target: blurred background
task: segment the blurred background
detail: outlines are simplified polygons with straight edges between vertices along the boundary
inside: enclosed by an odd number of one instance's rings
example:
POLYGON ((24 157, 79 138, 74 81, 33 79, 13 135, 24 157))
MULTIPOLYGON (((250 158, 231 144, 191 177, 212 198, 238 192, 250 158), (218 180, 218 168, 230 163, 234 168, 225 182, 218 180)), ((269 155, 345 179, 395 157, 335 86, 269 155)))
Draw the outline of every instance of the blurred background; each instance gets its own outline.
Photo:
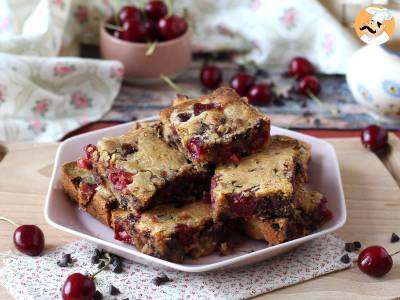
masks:
POLYGON ((265 0, 173 1, 144 1, 78 0, 2 0, 0 4, 0 141, 13 142, 25 141, 46 142, 56 141, 78 133, 158 114, 159 110, 171 104, 177 93, 193 97, 208 93, 220 85, 230 85, 271 117, 273 125, 303 130, 355 131, 375 122, 390 130, 400 130, 400 81, 398 77, 400 69, 400 1, 388 0, 375 1, 347 0, 269 1, 265 0), (380 5, 390 9, 396 22, 395 32, 390 41, 382 46, 367 46, 359 40, 353 29, 354 21, 360 10, 372 5, 380 5))

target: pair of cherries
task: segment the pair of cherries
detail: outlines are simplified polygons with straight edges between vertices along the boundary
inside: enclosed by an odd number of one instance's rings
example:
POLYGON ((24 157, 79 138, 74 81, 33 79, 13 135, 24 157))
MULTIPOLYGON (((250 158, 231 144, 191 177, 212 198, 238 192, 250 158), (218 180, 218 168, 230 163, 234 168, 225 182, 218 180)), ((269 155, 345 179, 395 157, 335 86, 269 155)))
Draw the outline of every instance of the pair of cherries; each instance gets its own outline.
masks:
MULTIPOLYGON (((233 76, 230 82, 230 86, 241 96, 246 96, 251 104, 256 105, 267 105, 271 102, 272 96, 272 90, 269 84, 261 83, 255 84, 255 77, 249 73, 242 71, 244 72, 239 72, 233 76)), ((223 79, 222 72, 220 68, 214 65, 205 64, 202 68, 200 72, 200 80, 204 88, 213 89, 218 87, 221 83, 223 79)))
POLYGON ((157 0, 153 0, 146 3, 143 11, 134 6, 123 6, 116 17, 118 22, 122 28, 114 27, 115 24, 107 24, 115 31, 112 31, 113 36, 126 41, 143 43, 150 41, 165 41, 177 38, 185 33, 188 27, 186 20, 170 13, 164 1, 157 0))

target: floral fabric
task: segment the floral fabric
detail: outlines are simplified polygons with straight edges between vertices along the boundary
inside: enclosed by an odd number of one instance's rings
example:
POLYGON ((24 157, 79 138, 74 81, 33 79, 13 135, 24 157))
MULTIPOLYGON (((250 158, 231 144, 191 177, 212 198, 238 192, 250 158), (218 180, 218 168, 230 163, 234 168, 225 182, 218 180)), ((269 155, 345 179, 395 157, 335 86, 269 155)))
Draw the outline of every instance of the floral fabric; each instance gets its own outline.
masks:
MULTIPOLYGON (((343 241, 333 235, 328 235, 310 242, 290 252, 263 262, 240 268, 204 273, 188 273, 154 268, 127 261, 124 262, 124 273, 116 274, 110 271, 101 272, 96 278, 96 287, 103 295, 105 299, 189 299, 245 299, 273 291, 280 288, 296 284, 326 274, 351 267, 352 263, 345 264, 340 261, 341 256, 345 254, 343 241), (151 281, 163 271, 173 281, 160 286, 155 286, 151 281), (111 283, 122 292, 116 297, 111 297, 108 291, 111 283)), ((91 257, 96 246, 84 240, 80 240, 49 251, 42 256, 34 258, 21 255, 8 255, 4 257, 4 266, 0 271, 0 281, 16 299, 25 300, 37 299, 46 300, 60 299, 60 288, 68 275, 76 272, 87 273, 93 273, 97 270, 97 266, 91 264, 91 257), (57 261, 66 253, 70 253, 74 262, 71 267, 62 268, 57 266, 57 261)), ((350 255, 353 260, 355 255, 350 255)))

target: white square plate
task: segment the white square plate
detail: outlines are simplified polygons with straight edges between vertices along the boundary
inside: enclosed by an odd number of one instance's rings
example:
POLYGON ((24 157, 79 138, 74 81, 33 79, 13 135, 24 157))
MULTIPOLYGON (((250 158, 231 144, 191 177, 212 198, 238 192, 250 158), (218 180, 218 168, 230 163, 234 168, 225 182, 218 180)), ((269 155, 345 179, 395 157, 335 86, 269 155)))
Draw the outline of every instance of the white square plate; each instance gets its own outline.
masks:
MULTIPOLYGON (((113 231, 93 218, 88 214, 78 209, 77 205, 71 202, 63 192, 59 178, 59 170, 64 163, 75 160, 82 156, 82 147, 89 143, 95 144, 99 139, 105 136, 113 136, 122 134, 132 127, 132 122, 83 134, 69 139, 60 144, 57 153, 45 205, 45 218, 49 224, 59 229, 93 242, 106 250, 126 258, 143 264, 160 266, 188 272, 202 272, 245 265, 264 260, 288 251, 301 244, 338 229, 343 226, 346 220, 346 209, 338 162, 334 148, 328 143, 319 139, 292 131, 272 126, 271 131, 272 135, 280 134, 290 136, 307 142, 312 145, 312 158, 309 170, 309 179, 308 188, 320 192, 325 195, 328 200, 328 205, 335 217, 317 231, 309 235, 279 245, 268 247, 264 242, 249 240, 237 249, 231 255, 221 256, 214 254, 196 260, 188 259, 181 264, 170 262, 141 253, 135 247, 124 244, 113 238, 113 231)), ((153 117, 138 121, 153 120, 157 117, 153 117)))

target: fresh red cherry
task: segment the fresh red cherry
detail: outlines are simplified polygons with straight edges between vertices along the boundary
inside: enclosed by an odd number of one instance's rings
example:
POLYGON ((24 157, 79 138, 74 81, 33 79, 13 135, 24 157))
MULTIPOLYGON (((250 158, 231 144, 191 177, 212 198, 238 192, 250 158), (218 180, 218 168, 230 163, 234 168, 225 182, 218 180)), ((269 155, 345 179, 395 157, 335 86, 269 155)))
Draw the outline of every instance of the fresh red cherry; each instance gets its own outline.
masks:
POLYGON ((374 277, 381 277, 390 271, 392 267, 393 263, 392 257, 388 253, 384 247, 378 246, 371 246, 364 249, 359 255, 357 262, 359 269, 364 273, 374 277))
POLYGON ((248 98, 250 104, 257 105, 266 105, 270 104, 272 96, 272 91, 270 85, 263 83, 258 83, 260 84, 256 84, 251 87, 247 94, 247 98, 248 98))
POLYGON ((201 70, 200 75, 200 80, 202 84, 205 88, 214 89, 218 87, 221 83, 223 78, 221 69, 218 67, 214 65, 204 65, 201 70))
POLYGON ((159 40, 158 27, 158 21, 156 20, 149 19, 145 22, 145 26, 147 30, 148 38, 153 41, 159 40))
POLYGON ((144 10, 146 14, 146 16, 150 19, 158 20, 162 18, 167 15, 168 11, 167 7, 164 2, 165 1, 156 0, 152 0, 154 1, 149 1, 145 6, 144 10))
POLYGON ((120 11, 119 13, 119 17, 120 23, 122 23, 129 19, 137 22, 141 22, 142 18, 142 16, 141 12, 137 7, 133 6, 123 6, 120 11))
POLYGON ((74 273, 69 275, 66 280, 62 288, 62 300, 92 300, 96 292, 96 287, 93 279, 80 273, 74 273))
POLYGON ((169 40, 174 39, 180 36, 185 33, 188 27, 188 25, 186 21, 182 18, 177 16, 169 16, 171 17, 167 17, 161 18, 158 22, 158 32, 160 36, 161 37, 165 40, 169 40))
POLYGON ((255 79, 253 76, 245 72, 240 72, 235 75, 232 78, 230 82, 230 86, 241 96, 246 96, 246 95, 252 86, 254 85, 255 79))
POLYGON ((310 61, 305 58, 301 57, 296 57, 291 60, 291 61, 289 65, 288 74, 289 76, 298 78, 305 77, 303 76, 314 74, 314 68, 310 61))
POLYGON ((134 42, 145 42, 148 36, 148 31, 144 23, 132 19, 128 19, 123 22, 123 27, 124 31, 123 34, 124 40, 134 42))
POLYGON ((41 254, 44 249, 45 244, 45 240, 44 235, 42 231, 38 226, 34 225, 20 225, 14 232, 13 237, 13 241, 15 246, 17 250, 24 254, 31 256, 37 256, 41 254))
POLYGON ((388 134, 386 130, 382 127, 377 125, 372 124, 363 129, 361 133, 361 140, 364 146, 373 151, 379 150, 387 146, 388 144, 388 134))
POLYGON ((302 95, 307 96, 316 96, 320 93, 321 87, 319 81, 315 76, 311 75, 308 75, 303 77, 298 81, 297 88, 297 92, 302 95))

